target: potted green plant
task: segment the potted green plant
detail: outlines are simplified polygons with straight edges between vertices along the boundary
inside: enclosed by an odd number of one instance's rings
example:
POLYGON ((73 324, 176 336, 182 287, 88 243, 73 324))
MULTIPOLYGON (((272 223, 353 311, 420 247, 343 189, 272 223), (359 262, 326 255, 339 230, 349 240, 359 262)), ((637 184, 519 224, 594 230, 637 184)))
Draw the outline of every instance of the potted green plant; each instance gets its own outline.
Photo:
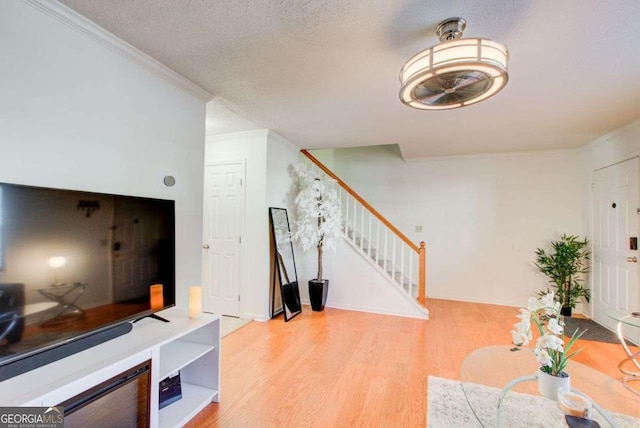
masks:
POLYGON ((295 230, 292 238, 299 243, 304 251, 315 247, 317 251, 317 277, 309 281, 309 294, 311 306, 314 311, 322 311, 326 302, 329 281, 323 277, 323 254, 325 249, 331 249, 335 251, 338 238, 342 236, 342 218, 339 198, 333 182, 309 170, 302 164, 298 164, 294 169, 295 174, 298 178, 299 190, 295 199, 296 213, 295 230))
MULTIPOLYGON (((540 248, 536 249, 536 267, 549 278, 549 282, 557 289, 556 296, 562 307, 561 315, 571 316, 572 310, 582 297, 589 303, 591 295, 591 291, 583 286, 583 274, 589 273, 587 262, 590 256, 587 239, 581 240, 578 236, 563 234, 558 240, 550 242, 550 250, 540 248)), ((539 293, 542 295, 547 294, 549 290, 539 293)))

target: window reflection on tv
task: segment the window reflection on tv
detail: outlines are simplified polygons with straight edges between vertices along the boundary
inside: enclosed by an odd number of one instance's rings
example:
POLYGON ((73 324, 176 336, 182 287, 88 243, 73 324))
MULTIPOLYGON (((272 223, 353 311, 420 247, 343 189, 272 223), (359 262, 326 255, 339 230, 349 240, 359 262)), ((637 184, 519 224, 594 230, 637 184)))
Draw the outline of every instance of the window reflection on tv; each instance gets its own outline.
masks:
POLYGON ((110 325, 140 317, 150 312, 150 285, 163 284, 162 308, 175 304, 175 236, 174 201, 35 187, 0 183, 0 365, 110 325))

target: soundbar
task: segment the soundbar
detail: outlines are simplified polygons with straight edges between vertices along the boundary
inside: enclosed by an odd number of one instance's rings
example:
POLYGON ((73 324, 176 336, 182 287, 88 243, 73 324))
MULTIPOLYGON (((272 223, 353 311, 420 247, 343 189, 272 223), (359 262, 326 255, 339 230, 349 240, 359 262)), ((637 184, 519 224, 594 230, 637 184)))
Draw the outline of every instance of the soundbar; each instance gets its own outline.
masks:
POLYGON ((128 333, 131 331, 133 326, 131 322, 125 322, 92 333, 69 342, 58 345, 27 356, 18 360, 12 361, 0 366, 0 382, 67 357, 128 333))

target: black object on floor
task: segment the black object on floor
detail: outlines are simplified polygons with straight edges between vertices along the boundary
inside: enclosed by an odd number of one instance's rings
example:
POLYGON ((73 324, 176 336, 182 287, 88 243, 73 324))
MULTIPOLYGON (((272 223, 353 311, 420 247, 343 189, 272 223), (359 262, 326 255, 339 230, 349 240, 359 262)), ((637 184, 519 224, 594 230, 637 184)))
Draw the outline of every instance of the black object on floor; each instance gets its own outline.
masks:
POLYGON ((322 281, 318 281, 317 279, 309 280, 309 294, 311 306, 313 311, 323 311, 326 303, 328 291, 329 284, 329 280, 325 279, 322 281))
POLYGON ((567 415, 565 417, 567 424, 570 428, 602 428, 596 421, 588 419, 567 415))
POLYGON ((581 339, 595 341, 610 343, 620 343, 620 342, 616 334, 592 320, 587 319, 564 317, 565 327, 564 331, 565 335, 571 337, 577 328, 581 332, 586 329, 587 330, 581 337, 581 339))

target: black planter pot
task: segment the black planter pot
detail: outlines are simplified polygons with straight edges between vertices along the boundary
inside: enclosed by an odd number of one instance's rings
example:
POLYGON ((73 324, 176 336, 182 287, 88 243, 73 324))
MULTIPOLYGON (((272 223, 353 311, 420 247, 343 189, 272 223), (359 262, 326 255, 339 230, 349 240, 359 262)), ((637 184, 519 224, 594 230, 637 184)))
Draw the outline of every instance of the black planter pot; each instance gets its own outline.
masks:
POLYGON ((323 311, 325 306, 328 290, 329 280, 318 281, 314 279, 309 281, 309 294, 311 306, 313 311, 323 311))
POLYGON ((562 306, 560 313, 562 316, 566 316, 571 317, 572 313, 572 308, 569 306, 562 306))

